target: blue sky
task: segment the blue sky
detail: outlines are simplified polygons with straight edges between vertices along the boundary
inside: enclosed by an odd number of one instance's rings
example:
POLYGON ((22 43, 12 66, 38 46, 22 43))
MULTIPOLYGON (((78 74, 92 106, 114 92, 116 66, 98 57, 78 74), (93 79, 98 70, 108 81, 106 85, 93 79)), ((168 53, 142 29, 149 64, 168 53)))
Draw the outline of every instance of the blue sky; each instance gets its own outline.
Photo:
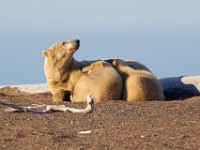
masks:
POLYGON ((199 67, 200 47, 200 0, 164 0, 160 1, 156 0, 103 0, 99 1, 95 0, 87 0, 81 1, 75 0, 71 1, 67 0, 36 0, 32 1, 28 0, 20 0, 16 1, 2 0, 0 7, 0 65, 1 70, 0 75, 0 85, 15 84, 38 83, 46 82, 43 69, 43 65, 44 59, 41 54, 42 50, 47 48, 59 41, 71 39, 80 39, 81 43, 81 47, 76 53, 74 57, 78 60, 89 60, 114 57, 115 58, 129 59, 137 60, 151 69, 158 78, 170 77, 186 75, 199 75, 200 71, 199 67))

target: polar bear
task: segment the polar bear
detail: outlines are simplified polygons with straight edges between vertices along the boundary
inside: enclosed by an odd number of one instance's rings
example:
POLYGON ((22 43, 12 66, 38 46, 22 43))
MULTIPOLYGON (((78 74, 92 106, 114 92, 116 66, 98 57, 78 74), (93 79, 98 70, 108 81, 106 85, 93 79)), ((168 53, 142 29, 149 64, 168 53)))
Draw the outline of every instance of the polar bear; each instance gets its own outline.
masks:
POLYGON ((77 102, 86 101, 86 98, 89 94, 93 96, 95 102, 100 102, 110 100, 119 100, 122 98, 122 94, 123 84, 122 79, 118 72, 112 67, 112 65, 104 61, 98 61, 93 63, 84 69, 88 74, 86 74, 79 79, 75 86, 71 96, 71 101, 73 102, 77 102))
POLYGON ((73 90, 74 86, 79 79, 82 75, 81 67, 80 65, 73 57, 74 52, 79 48, 79 40, 72 40, 70 41, 65 41, 57 43, 49 48, 48 50, 43 50, 42 53, 45 58, 44 66, 44 70, 46 77, 48 86, 50 90, 53 95, 53 100, 56 101, 69 100, 70 95, 72 90, 73 90))
MULTIPOLYGON (((73 91, 75 86, 77 82, 85 73, 82 72, 82 63, 75 60, 73 57, 74 52, 79 48, 80 42, 79 40, 71 40, 69 41, 65 41, 57 43, 49 48, 48 50, 44 50, 43 49, 42 54, 45 58, 44 66, 44 70, 46 77, 48 86, 53 96, 53 100, 56 101, 61 101, 66 100, 70 101, 70 96, 73 91)), ((113 75, 115 74, 114 80, 112 81, 106 80, 102 79, 105 85, 109 87, 110 88, 108 85, 109 83, 114 84, 118 80, 119 80, 119 84, 118 88, 120 88, 116 91, 121 91, 121 76, 119 79, 119 75, 116 71, 114 74, 114 69, 115 68, 111 69, 111 66, 107 67, 105 67, 105 71, 103 71, 103 65, 104 66, 108 66, 108 64, 101 63, 102 67, 99 64, 99 69, 100 71, 100 67, 102 71, 103 72, 110 71, 113 75), (110 82, 106 85, 106 81, 110 82), (116 80, 115 78, 116 76, 117 78, 116 80)), ((119 99, 119 93, 115 93, 116 96, 113 95, 113 92, 111 92, 111 96, 108 97, 110 97, 119 99)), ((96 65, 92 65, 92 66, 91 70, 95 70, 94 66, 98 66, 96 63, 96 65)), ((99 88, 100 92, 103 92, 100 90, 99 88)), ((105 90, 107 89, 103 89, 101 90, 105 90)), ((122 95, 122 91, 120 94, 122 95)), ((96 98, 100 98, 100 95, 99 97, 96 98)), ((85 100, 86 96, 84 99, 85 100)))
POLYGON ((163 91, 161 85, 159 81, 150 71, 142 70, 136 70, 129 66, 125 61, 119 60, 114 60, 112 63, 113 66, 118 70, 122 77, 124 83, 123 96, 123 100, 126 100, 132 102, 141 101, 160 100, 164 100, 164 96, 163 91))
MULTIPOLYGON (((56 43, 47 50, 42 51, 42 55, 45 57, 44 66, 44 70, 46 77, 48 86, 50 90, 53 95, 53 100, 56 101, 61 101, 66 100, 70 101, 70 96, 77 82, 81 77, 87 73, 87 69, 83 69, 88 66, 94 62, 98 61, 99 60, 88 61, 84 61, 80 62, 74 59, 73 55, 78 49, 80 45, 80 41, 78 40, 71 40, 69 41, 64 41, 56 43), (86 70, 86 72, 83 71, 86 70)), ((134 69, 139 70, 146 70, 150 72, 150 71, 147 67, 140 63, 136 61, 127 61, 127 64, 134 69)), ((105 61, 112 64, 113 61, 116 61, 116 59, 107 59, 105 61)))

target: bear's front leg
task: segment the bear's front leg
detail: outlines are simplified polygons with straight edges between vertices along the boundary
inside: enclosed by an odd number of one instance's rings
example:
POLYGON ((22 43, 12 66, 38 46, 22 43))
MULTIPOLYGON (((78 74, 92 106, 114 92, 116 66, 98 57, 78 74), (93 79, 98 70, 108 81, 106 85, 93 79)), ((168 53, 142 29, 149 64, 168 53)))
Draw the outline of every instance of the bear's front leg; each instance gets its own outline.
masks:
POLYGON ((62 96, 61 91, 56 91, 58 92, 53 93, 53 101, 56 102, 63 101, 63 100, 62 96))

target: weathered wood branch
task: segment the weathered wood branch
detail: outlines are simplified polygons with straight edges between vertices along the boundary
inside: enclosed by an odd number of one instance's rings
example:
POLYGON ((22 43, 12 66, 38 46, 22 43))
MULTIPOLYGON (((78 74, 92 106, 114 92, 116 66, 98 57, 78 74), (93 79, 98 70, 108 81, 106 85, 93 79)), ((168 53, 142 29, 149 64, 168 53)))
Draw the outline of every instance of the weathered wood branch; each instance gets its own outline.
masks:
POLYGON ((94 98, 90 95, 88 95, 87 98, 87 107, 84 109, 71 108, 64 105, 44 105, 46 104, 40 105, 29 106, 27 107, 21 106, 14 104, 12 104, 0 101, 0 104, 5 105, 9 107, 12 107, 7 109, 6 108, 6 112, 29 112, 33 113, 42 114, 52 112, 63 112, 80 113, 89 113, 93 112, 94 108, 94 98), (46 109, 44 110, 39 110, 37 109, 43 107, 46 106, 46 109))
POLYGON ((189 98, 195 96, 200 96, 200 76, 183 76, 179 77, 167 78, 160 79, 160 81, 162 85, 164 93, 166 97, 166 100, 171 100, 182 99, 189 98))

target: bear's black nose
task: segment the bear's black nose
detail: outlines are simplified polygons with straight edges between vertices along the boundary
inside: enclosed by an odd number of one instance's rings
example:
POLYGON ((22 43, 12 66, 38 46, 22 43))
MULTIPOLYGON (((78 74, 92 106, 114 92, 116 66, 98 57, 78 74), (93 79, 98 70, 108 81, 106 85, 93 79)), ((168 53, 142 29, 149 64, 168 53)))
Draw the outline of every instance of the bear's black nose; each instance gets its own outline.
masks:
POLYGON ((74 40, 78 43, 80 43, 80 40, 78 39, 74 40))

